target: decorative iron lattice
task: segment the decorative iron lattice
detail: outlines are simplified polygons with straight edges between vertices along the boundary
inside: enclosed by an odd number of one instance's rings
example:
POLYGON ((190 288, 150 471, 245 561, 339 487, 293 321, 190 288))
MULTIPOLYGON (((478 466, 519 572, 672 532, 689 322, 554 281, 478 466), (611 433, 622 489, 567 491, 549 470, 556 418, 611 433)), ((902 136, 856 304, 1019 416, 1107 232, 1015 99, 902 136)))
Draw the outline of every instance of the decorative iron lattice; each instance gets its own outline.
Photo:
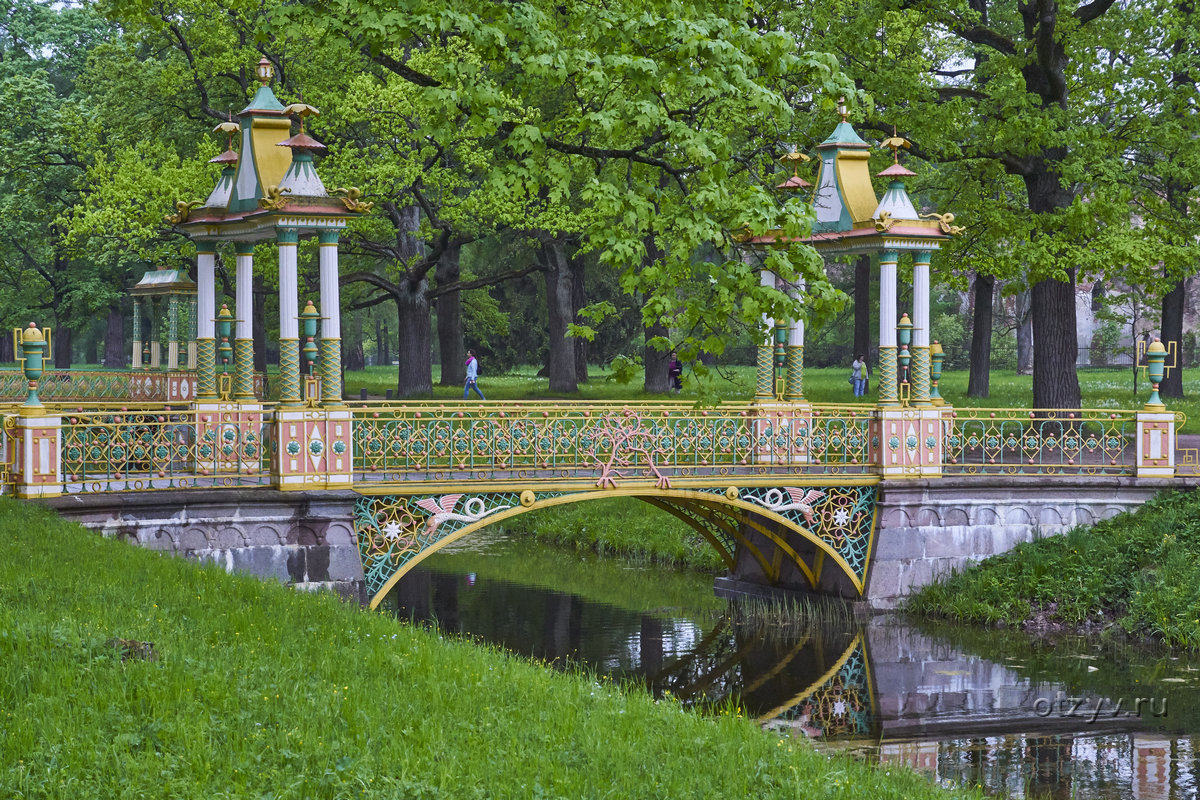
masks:
POLYGON ((62 461, 66 493, 137 491, 207 487, 268 486, 273 481, 270 472, 270 425, 264 422, 261 414, 233 410, 197 411, 131 410, 84 410, 64 413, 62 420, 62 461))
POLYGON ((867 657, 862 638, 856 637, 848 657, 832 677, 810 693, 800 698, 788 709, 777 715, 777 719, 799 726, 807 735, 826 739, 871 736, 875 720, 874 696, 870 684, 867 657))
MULTIPOLYGON (((468 496, 463 494, 403 496, 363 496, 356 500, 353 527, 358 541, 368 595, 374 597, 382 590, 397 572, 403 571, 409 562, 422 553, 466 526, 508 509, 521 506, 521 493, 503 492, 468 496)), ((557 493, 536 493, 542 500, 557 493)), ((526 495, 526 505, 532 505, 531 492, 526 495)))
POLYGON ((945 421, 945 451, 943 471, 947 474, 1015 474, 1134 475, 1136 471, 1136 411, 1083 410, 1071 411, 1050 410, 982 409, 955 409, 945 421))
POLYGON ((593 480, 598 487, 611 488, 630 480, 652 480, 658 488, 670 488, 671 480, 682 477, 717 477, 730 475, 868 472, 870 410, 865 408, 814 406, 810 415, 790 416, 745 405, 699 410, 687 405, 489 404, 485 407, 452 404, 436 407, 382 405, 354 410, 355 469, 359 481, 373 485, 419 480, 490 481, 540 478, 593 480))
POLYGON ((824 487, 787 487, 779 488, 747 487, 739 490, 738 499, 750 502, 784 518, 793 526, 805 529, 830 546, 854 573, 861 584, 865 584, 867 564, 876 520, 877 485, 835 486, 824 487))
MULTIPOLYGON (((369 595, 376 599, 397 573, 405 572, 410 561, 467 526, 486 521, 498 513, 512 509, 529 508, 541 501, 570 496, 601 498, 609 495, 595 489, 578 491, 542 491, 459 493, 432 495, 363 495, 355 503, 354 524, 369 595)), ((819 488, 715 488, 688 490, 688 496, 706 495, 716 507, 726 503, 728 510, 714 512, 734 530, 745 513, 744 508, 730 502, 738 501, 784 518, 793 529, 802 529, 826 543, 855 574, 861 585, 864 581, 875 518, 876 486, 832 486, 819 488)), ((688 503, 689 497, 661 496, 648 489, 648 498, 661 505, 669 505, 714 534, 731 556, 736 551, 734 537, 688 503)))
MULTIPOLYGON (((48 370, 39 381, 38 392, 43 402, 108 402, 159 403, 168 402, 168 384, 172 376, 190 376, 195 373, 188 371, 129 370, 125 371, 77 370, 48 370)), ((26 398, 27 382, 21 370, 0 370, 0 398, 20 402, 26 398)), ((254 373, 254 389, 257 396, 263 399, 264 374, 254 373)))

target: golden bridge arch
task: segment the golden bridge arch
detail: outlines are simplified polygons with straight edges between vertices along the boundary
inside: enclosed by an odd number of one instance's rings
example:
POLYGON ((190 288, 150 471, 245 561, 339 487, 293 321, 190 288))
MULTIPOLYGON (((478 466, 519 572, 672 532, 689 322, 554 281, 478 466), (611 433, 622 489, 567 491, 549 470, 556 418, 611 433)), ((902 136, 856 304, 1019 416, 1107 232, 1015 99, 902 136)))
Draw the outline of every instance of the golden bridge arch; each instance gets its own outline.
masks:
POLYGON ((376 608, 395 584, 422 560, 453 542, 483 528, 527 512, 564 504, 616 497, 633 497, 659 508, 686 522, 714 547, 732 573, 740 560, 751 560, 769 585, 778 585, 786 566, 796 570, 811 591, 832 583, 821 576, 831 566, 842 594, 861 596, 865 587, 877 518, 878 479, 871 476, 825 476, 818 480, 800 479, 783 486, 774 481, 667 487, 630 485, 605 489, 590 486, 564 486, 551 489, 498 487, 494 490, 472 487, 473 492, 446 485, 444 490, 405 495, 391 491, 360 495, 355 504, 354 531, 362 560, 370 608, 376 608))

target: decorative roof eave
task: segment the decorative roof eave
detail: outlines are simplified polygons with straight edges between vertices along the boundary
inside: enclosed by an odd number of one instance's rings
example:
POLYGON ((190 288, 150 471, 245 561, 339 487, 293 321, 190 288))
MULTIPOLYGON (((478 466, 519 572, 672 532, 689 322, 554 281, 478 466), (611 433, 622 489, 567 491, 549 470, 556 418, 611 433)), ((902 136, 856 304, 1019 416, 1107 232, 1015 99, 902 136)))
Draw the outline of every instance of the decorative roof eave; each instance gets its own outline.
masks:
POLYGON ((831 231, 815 233, 808 237, 785 237, 774 231, 755 237, 749 237, 743 240, 745 244, 762 247, 781 246, 796 243, 808 244, 824 254, 833 255, 868 252, 876 252, 886 249, 913 250, 940 250, 941 243, 949 239, 951 235, 941 230, 939 221, 929 220, 905 221, 895 223, 886 232, 873 228, 857 228, 846 231, 831 231))
POLYGON ((197 290, 197 285, 182 270, 170 269, 158 269, 145 272, 137 284, 128 290, 132 296, 151 296, 179 294, 194 294, 197 290))

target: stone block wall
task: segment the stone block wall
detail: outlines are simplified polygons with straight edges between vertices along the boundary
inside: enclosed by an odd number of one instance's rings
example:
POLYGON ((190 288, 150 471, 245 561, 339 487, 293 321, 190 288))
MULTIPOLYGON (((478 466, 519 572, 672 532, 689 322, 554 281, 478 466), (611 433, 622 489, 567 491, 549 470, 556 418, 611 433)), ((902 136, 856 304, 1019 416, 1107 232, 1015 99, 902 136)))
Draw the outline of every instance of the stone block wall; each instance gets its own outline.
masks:
POLYGON ((356 495, 351 491, 283 492, 260 488, 229 488, 119 494, 71 495, 41 501, 62 515, 104 535, 123 539, 139 546, 220 564, 228 571, 241 571, 307 589, 330 589, 361 604, 365 602, 365 586, 359 553, 351 524, 356 495))
POLYGON ((1115 477, 1014 476, 927 479, 882 482, 878 520, 865 595, 872 608, 887 609, 899 606, 906 595, 954 570, 960 570, 987 557, 1006 552, 1020 543, 1063 533, 1079 525, 1087 526, 1136 508, 1172 482, 1115 477))

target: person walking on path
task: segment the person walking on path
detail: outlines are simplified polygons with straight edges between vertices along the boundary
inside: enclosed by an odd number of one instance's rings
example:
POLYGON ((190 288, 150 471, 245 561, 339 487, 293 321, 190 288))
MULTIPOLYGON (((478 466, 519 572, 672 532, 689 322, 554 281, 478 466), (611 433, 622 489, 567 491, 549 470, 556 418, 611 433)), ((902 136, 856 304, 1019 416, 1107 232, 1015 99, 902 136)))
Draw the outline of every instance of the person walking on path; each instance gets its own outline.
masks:
POLYGON ((466 354, 466 378, 463 399, 467 400, 470 391, 473 387, 480 400, 486 399, 478 387, 477 383, 478 369, 478 360, 474 357, 473 351, 468 350, 466 354))
POLYGON ((682 379, 681 379, 683 367, 677 356, 676 351, 672 349, 668 365, 668 372, 671 383, 672 392, 679 394, 682 388, 682 379))
POLYGON ((865 395, 867 381, 869 377, 869 373, 867 363, 864 356, 859 354, 852 363, 852 369, 851 380, 853 387, 854 397, 861 397, 865 395))

